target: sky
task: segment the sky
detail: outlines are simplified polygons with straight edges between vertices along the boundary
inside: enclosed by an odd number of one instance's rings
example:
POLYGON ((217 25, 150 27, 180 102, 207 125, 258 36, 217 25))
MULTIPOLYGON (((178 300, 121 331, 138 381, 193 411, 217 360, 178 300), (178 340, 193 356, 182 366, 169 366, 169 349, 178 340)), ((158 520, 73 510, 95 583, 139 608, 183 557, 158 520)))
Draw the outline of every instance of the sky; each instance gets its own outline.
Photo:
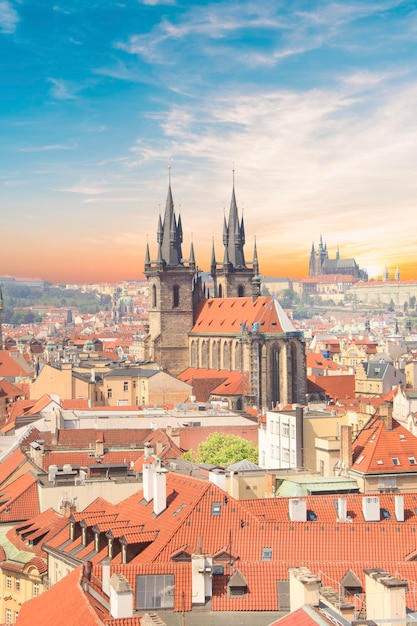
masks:
POLYGON ((213 241, 218 261, 223 259, 222 227, 229 210, 234 175, 237 204, 245 224, 247 261, 251 261, 256 240, 261 275, 296 278, 307 276, 310 248, 323 237, 331 257, 353 258, 375 278, 387 268, 392 276, 398 266, 403 279, 417 278, 417 2, 386 0, 319 1, 309 0, 222 0, 206 2, 179 0, 0 0, 0 176, 1 216, 0 276, 39 277, 54 283, 93 283, 142 278, 146 243, 154 260, 157 256, 156 236, 159 213, 164 211, 170 173, 175 209, 181 216, 184 234, 183 253, 186 258, 192 241, 199 269, 208 271, 213 241))

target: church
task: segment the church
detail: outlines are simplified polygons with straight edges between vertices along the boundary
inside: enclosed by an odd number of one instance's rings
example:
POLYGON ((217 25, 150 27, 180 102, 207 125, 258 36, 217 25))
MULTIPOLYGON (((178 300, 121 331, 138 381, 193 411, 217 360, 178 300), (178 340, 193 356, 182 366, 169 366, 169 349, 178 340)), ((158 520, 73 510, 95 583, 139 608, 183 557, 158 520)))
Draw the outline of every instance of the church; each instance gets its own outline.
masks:
POLYGON ((234 373, 234 388, 218 399, 227 403, 229 409, 240 410, 251 408, 262 410, 298 403, 306 404, 306 386, 305 348, 302 333, 296 330, 275 297, 262 296, 256 242, 251 263, 245 260, 245 231, 243 217, 239 218, 234 182, 228 219, 224 218, 223 229, 223 255, 221 261, 217 261, 213 242, 210 272, 213 283, 212 294, 207 291, 196 264, 194 246, 190 244, 188 259, 182 253, 183 233, 181 216, 176 217, 170 180, 164 215, 159 217, 157 229, 157 253, 155 259, 151 259, 149 242, 146 247, 144 272, 149 283, 149 320, 144 343, 145 358, 155 362, 170 373, 183 379, 221 377, 226 373, 234 373))

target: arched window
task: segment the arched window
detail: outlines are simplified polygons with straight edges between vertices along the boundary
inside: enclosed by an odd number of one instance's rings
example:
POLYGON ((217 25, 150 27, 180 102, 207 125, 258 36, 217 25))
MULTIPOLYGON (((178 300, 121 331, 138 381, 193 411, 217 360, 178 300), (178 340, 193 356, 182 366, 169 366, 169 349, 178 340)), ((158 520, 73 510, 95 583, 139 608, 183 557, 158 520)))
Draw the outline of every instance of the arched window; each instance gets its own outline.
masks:
POLYGON ((197 368, 198 366, 198 345, 197 341, 193 340, 191 344, 191 367, 197 368))
POLYGON ((271 391, 271 395, 272 409, 280 402, 280 350, 278 346, 274 346, 271 351, 271 391))
POLYGON ((238 288, 238 297, 244 297, 245 293, 244 287, 243 285, 239 285, 238 288))
POLYGON ((297 396, 297 382, 296 384, 297 378, 298 369, 297 352, 297 347, 295 343, 291 343, 291 370, 290 374, 291 380, 290 385, 291 383, 291 402, 293 403, 298 401, 297 396))
POLYGON ((242 359, 242 345, 241 341, 239 341, 235 343, 234 350, 234 369, 238 371, 241 371, 243 366, 242 359))
POLYGON ((220 369, 220 362, 219 343, 218 341, 214 341, 212 345, 212 363, 211 367, 214 369, 220 369))
POLYGON ((173 305, 172 303, 173 308, 178 308, 179 306, 179 294, 180 290, 178 285, 174 285, 173 288, 173 305))
POLYGON ((230 342, 226 342, 223 347, 223 369, 225 369, 230 371, 231 367, 231 355, 230 342))
POLYGON ((208 343, 207 341, 203 341, 201 348, 201 367, 207 369, 208 367, 208 343))
POLYGON ((152 285, 152 306, 154 309, 157 305, 157 294, 156 285, 152 285))

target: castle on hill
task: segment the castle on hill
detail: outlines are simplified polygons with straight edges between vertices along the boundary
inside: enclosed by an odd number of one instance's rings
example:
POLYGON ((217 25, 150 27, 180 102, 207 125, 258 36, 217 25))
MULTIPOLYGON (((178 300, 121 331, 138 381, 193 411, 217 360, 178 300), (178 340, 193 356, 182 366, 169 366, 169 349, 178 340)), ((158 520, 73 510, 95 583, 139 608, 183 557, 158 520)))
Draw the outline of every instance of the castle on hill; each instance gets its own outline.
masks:
POLYGON ((308 277, 314 277, 326 275, 344 275, 352 276, 359 281, 368 281, 368 276, 365 270, 360 269, 354 258, 341 258, 339 252, 338 248, 334 259, 329 258, 329 255, 326 242, 324 244, 321 235, 318 248, 316 249, 313 242, 311 250, 309 264, 309 270, 308 277))

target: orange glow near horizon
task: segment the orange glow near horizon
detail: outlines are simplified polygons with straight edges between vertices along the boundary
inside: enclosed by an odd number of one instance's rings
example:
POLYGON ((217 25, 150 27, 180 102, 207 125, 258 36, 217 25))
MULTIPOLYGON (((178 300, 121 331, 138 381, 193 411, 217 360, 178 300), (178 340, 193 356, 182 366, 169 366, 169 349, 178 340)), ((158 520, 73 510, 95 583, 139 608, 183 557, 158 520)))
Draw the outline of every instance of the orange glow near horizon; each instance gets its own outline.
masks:
MULTIPOLYGON (((0 275, 12 276, 18 279, 27 278, 39 278, 54 284, 81 284, 114 283, 125 280, 144 280, 144 255, 126 251, 122 254, 114 249, 106 252, 104 256, 102 250, 72 250, 66 254, 62 249, 59 256, 39 255, 29 260, 23 256, 8 255, 2 264, 0 275)), ((308 277, 309 252, 291 257, 281 249, 279 256, 275 250, 269 254, 265 249, 259 257, 261 276, 288 278, 294 279, 308 277)), ((416 279, 416 268, 414 263, 407 260, 403 263, 398 263, 401 280, 409 280, 416 279)), ((202 271, 209 271, 210 263, 210 254, 197 258, 198 266, 202 271)), ((389 267, 390 278, 394 278, 395 264, 389 267)), ((380 274, 369 278, 381 278, 380 274)), ((252 258, 247 258, 248 265, 252 258)))

